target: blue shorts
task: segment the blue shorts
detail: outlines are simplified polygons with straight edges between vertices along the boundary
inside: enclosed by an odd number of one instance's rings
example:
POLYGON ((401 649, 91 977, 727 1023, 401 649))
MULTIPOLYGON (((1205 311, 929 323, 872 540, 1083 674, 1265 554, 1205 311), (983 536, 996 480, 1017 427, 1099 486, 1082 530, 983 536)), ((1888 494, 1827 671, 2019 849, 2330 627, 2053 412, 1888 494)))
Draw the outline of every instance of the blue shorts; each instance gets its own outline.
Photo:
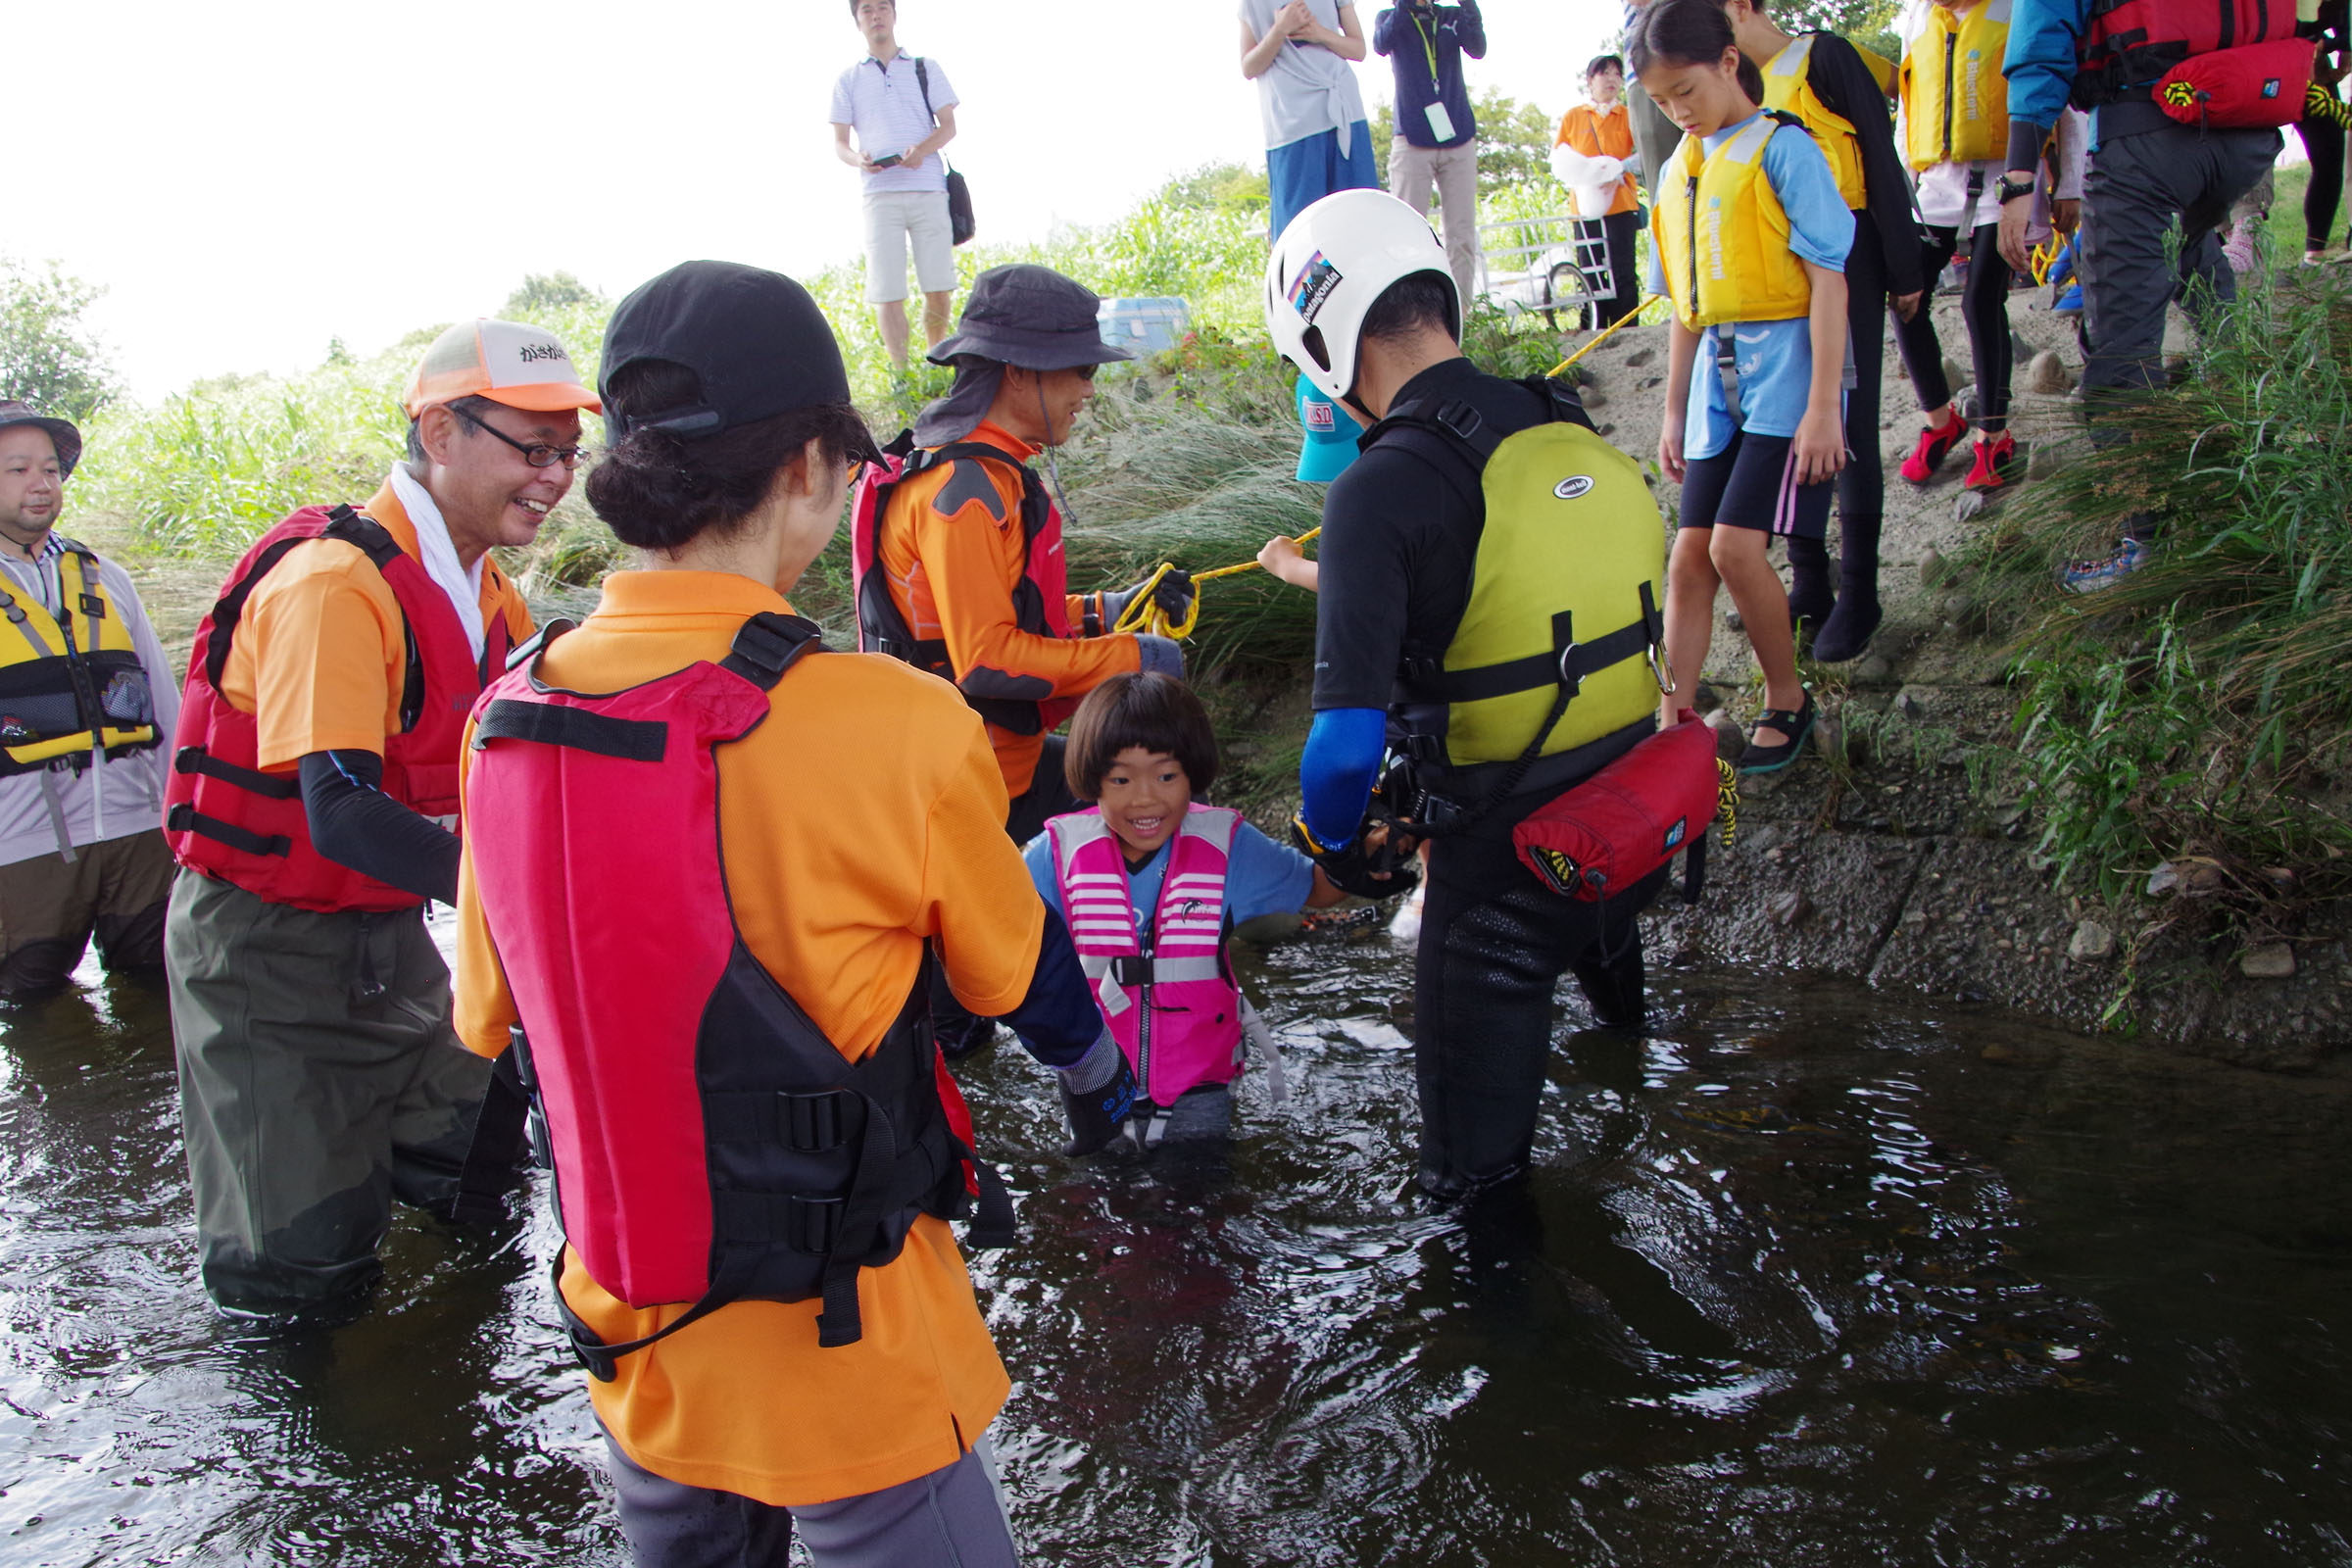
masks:
POLYGON ((1267 160, 1271 213, 1270 234, 1277 239, 1297 214, 1328 194, 1344 189, 1380 189, 1368 122, 1360 120, 1351 124, 1351 152, 1345 158, 1338 151, 1338 131, 1329 130, 1268 150, 1267 160))
POLYGON ((1786 537, 1824 539, 1836 478, 1799 484, 1792 437, 1764 435, 1740 430, 1723 452, 1710 458, 1688 460, 1681 497, 1681 528, 1740 527, 1786 537))

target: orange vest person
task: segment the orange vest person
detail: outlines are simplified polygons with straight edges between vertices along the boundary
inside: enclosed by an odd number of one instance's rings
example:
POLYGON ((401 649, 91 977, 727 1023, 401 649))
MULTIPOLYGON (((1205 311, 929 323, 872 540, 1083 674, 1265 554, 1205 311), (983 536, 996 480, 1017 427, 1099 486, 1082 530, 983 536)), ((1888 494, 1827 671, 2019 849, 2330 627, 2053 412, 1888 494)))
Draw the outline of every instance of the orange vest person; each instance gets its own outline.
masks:
POLYGON ((1636 269, 1636 233, 1640 225, 1639 164, 1629 108, 1624 101, 1625 74, 1622 58, 1610 53, 1590 61, 1585 83, 1591 102, 1566 111, 1555 136, 1555 147, 1564 147, 1587 160, 1613 160, 1619 172, 1612 192, 1597 212, 1576 211, 1580 228, 1596 221, 1600 225, 1613 294, 1589 312, 1588 326, 1608 326, 1632 313, 1640 302, 1642 291, 1636 269))
POLYGON ((167 791, 166 834, 180 864, 166 924, 166 954, 205 1287, 223 1315, 275 1323, 347 1309, 381 1271, 375 1257, 396 1199, 457 1218, 497 1212, 464 1201, 465 1157, 489 1073, 451 1031, 448 971, 423 924, 426 901, 455 902, 459 846, 453 831, 463 714, 531 624, 520 594, 486 555, 490 547, 526 545, 569 487, 580 453, 580 412, 600 407, 551 333, 522 323, 481 319, 452 326, 429 347, 406 393, 410 450, 365 509, 305 507, 265 534, 232 571, 193 649, 167 791))
MULTIPOLYGON (((1033 838, 1048 817, 1080 808, 1063 777, 1059 727, 1089 691, 1111 675, 1140 669, 1181 676, 1182 651, 1168 638, 1110 630, 1141 588, 1074 596, 1067 592, 1061 515, 1030 460, 1067 440, 1100 366, 1131 357, 1101 339, 1096 294, 1043 266, 991 268, 975 280, 955 335, 933 348, 930 359, 956 370, 950 394, 925 408, 910 433, 892 445, 893 460, 866 475, 858 510, 858 612, 862 647, 901 657, 954 681, 984 719, 1010 802, 1005 827, 1015 844, 1033 838)), ((960 1056, 990 1038, 987 1023, 957 1015, 952 996, 934 992, 942 1050, 960 1056)), ((1176 572, 1153 592, 1163 608, 1180 616, 1191 599, 1190 578, 1176 572)))
POLYGON ((1009 1565, 1015 1556, 982 1438, 1009 1390, 946 1217, 963 1206, 968 1164, 921 1008, 927 949, 968 1008, 1008 1017, 1071 1091, 1097 1098, 1104 1143, 1135 1093, 1058 919, 1046 910, 1002 825, 1006 795, 979 720, 952 690, 886 658, 826 651, 783 597, 836 529, 852 471, 873 452, 824 317, 797 282, 751 267, 692 261, 639 287, 612 316, 602 361, 611 449, 588 479, 588 500, 638 561, 607 579, 597 611, 496 684, 475 710, 462 789, 467 829, 459 911, 458 1030, 483 1055, 513 1053, 539 1118, 567 1243, 558 1263, 561 1306, 612 1450, 621 1528, 640 1566, 783 1561, 796 1530, 819 1568, 1009 1565))

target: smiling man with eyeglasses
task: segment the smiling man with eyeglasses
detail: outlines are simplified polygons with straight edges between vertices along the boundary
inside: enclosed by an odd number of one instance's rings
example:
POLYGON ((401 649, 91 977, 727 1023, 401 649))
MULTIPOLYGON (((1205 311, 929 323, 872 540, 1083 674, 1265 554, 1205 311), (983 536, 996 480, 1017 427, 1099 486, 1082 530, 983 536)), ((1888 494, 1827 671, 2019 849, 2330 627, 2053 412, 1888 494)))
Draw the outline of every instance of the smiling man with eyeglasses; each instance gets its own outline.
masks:
POLYGON ((529 543, 570 486, 581 458, 581 412, 600 408, 561 343, 537 326, 486 318, 454 325, 431 344, 407 389, 408 452, 365 509, 305 507, 270 530, 237 564, 196 638, 170 777, 165 829, 180 864, 165 936, 204 1285, 224 1316, 273 1325, 349 1309, 380 1271, 374 1256, 396 1199, 454 1218, 494 1216, 509 1168, 468 1174, 465 1157, 489 1072, 453 1035, 448 972, 422 923, 423 904, 457 897, 457 759, 466 711, 532 625, 521 596, 487 552, 529 543))

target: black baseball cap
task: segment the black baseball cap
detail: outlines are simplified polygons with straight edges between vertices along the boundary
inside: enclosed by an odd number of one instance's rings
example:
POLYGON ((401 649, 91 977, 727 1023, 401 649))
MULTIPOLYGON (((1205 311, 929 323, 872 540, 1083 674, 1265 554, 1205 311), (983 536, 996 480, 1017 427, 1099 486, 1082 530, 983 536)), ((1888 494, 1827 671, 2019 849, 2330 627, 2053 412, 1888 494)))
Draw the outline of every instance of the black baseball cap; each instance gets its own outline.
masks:
POLYGON ((82 452, 82 439, 77 426, 63 418, 44 415, 25 402, 14 400, 0 401, 0 427, 28 424, 43 428, 51 437, 63 476, 70 476, 82 452))
MULTIPOLYGON (((683 440, 701 439, 796 409, 852 404, 852 394, 839 346, 822 312, 802 284, 776 271, 716 261, 691 261, 674 267, 636 288, 614 310, 605 333, 599 384, 610 438, 616 441, 637 428, 662 429, 683 440), (637 418, 611 391, 616 371, 641 361, 663 361, 692 372, 699 385, 699 402, 637 418)), ((868 437, 866 450, 851 455, 871 460, 881 456, 868 437)))

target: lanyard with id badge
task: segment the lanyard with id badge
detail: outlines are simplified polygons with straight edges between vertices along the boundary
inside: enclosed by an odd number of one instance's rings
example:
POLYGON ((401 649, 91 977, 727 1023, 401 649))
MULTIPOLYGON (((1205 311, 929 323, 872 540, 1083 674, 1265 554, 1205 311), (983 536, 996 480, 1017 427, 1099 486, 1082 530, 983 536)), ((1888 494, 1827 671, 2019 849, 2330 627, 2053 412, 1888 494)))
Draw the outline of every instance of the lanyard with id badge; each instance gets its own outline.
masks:
MULTIPOLYGON (((1445 105, 1434 97, 1424 110, 1433 136, 1438 144, 1448 143, 1455 139, 1456 133, 1445 105)), ((1434 87, 1442 94, 1443 84, 1440 74, 1438 55, 1432 34, 1417 14, 1412 20, 1423 44, 1434 87)))

